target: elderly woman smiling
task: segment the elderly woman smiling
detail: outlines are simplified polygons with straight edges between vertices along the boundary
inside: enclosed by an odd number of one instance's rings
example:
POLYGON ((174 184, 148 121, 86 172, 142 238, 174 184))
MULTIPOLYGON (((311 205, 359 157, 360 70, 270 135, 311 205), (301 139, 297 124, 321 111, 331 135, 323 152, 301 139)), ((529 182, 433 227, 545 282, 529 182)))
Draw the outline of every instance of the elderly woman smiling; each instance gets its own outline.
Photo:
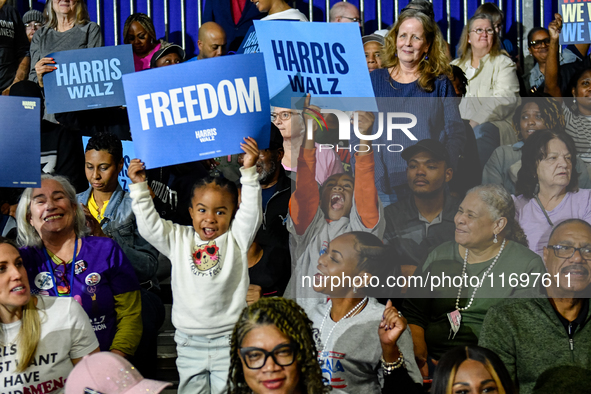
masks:
POLYGON ((503 274, 506 279, 512 274, 546 273, 541 258, 527 248, 527 242, 522 229, 515 219, 515 207, 510 194, 501 185, 486 185, 472 188, 463 200, 455 217, 455 241, 444 243, 430 253, 423 267, 423 278, 439 276, 478 278, 479 284, 474 280, 467 280, 468 287, 456 287, 448 283, 426 294, 415 288, 411 288, 404 303, 404 313, 407 318, 413 337, 415 356, 423 374, 427 374, 426 364, 429 359, 439 359, 445 352, 458 345, 476 345, 484 317, 489 307, 509 298, 533 285, 533 280, 524 287, 501 286, 499 275, 503 274))
POLYGON ((81 304, 90 319, 102 351, 110 350, 123 356, 134 354, 142 333, 141 308, 139 284, 130 262, 116 242, 106 237, 86 236, 85 216, 77 201, 74 189, 64 177, 43 175, 40 188, 27 188, 21 197, 17 210, 18 240, 23 246, 21 253, 28 272, 29 281, 34 293, 62 297, 72 297, 81 304))
POLYGON ((547 245, 552 228, 557 224, 567 219, 575 218, 584 220, 591 223, 591 190, 578 188, 579 173, 573 167, 573 162, 576 157, 576 150, 574 142, 569 135, 549 130, 538 131, 528 138, 523 148, 522 166, 518 174, 515 202, 516 208, 516 217, 528 237, 530 249, 542 256, 543 247, 547 245))
POLYGON ((59 392, 64 386, 65 381, 73 367, 83 357, 94 352, 98 352, 98 342, 85 313, 79 305, 71 298, 60 298, 31 295, 27 274, 23 261, 15 244, 0 236, 0 341, 3 350, 2 365, 0 372, 0 380, 8 391, 14 393, 28 393, 37 392, 50 393, 59 392), (35 375, 34 382, 30 379, 35 375))

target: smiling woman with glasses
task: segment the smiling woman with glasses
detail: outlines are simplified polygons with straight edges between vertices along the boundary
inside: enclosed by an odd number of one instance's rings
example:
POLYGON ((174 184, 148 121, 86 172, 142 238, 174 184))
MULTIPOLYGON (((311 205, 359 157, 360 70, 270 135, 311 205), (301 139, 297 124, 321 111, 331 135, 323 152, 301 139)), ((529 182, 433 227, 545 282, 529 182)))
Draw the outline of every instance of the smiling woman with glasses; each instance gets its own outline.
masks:
POLYGON ((234 328, 231 339, 231 366, 228 380, 229 394, 256 393, 297 393, 320 394, 328 392, 328 388, 324 386, 314 341, 311 322, 301 307, 293 301, 281 298, 272 297, 262 299, 244 309, 234 328))

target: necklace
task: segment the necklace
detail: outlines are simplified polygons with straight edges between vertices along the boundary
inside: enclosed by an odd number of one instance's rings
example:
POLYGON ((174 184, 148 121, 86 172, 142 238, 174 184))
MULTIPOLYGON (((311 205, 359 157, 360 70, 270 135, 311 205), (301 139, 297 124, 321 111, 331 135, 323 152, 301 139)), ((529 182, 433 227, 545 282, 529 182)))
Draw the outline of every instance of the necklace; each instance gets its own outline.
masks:
MULTIPOLYGON (((455 310, 446 314, 451 326, 449 338, 453 340, 460 328, 462 316, 460 312, 468 310, 471 306, 475 297, 475 294, 484 282, 484 278, 491 272, 502 252, 506 243, 506 239, 504 239, 502 243, 499 251, 491 264, 483 274, 478 286, 474 288, 472 295, 468 303, 465 307, 459 307, 459 303, 461 296, 462 288, 460 285, 455 305, 455 310)), ((466 249, 461 277, 462 279, 466 273, 469 250, 466 249)))
MULTIPOLYGON (((362 306, 369 300, 367 296, 363 299, 352 309, 341 319, 337 322, 335 324, 330 331, 326 339, 325 344, 328 343, 333 331, 336 327, 341 321, 350 317, 360 311, 362 306)), ((328 316, 330 315, 332 308, 332 300, 331 305, 325 314, 319 330, 319 338, 321 343, 321 335, 323 328, 328 316)), ((323 352, 325 348, 325 345, 322 345, 322 349, 319 353, 323 352)))
MULTIPOLYGON (((467 306, 460 308, 459 304, 462 288, 460 287, 456 301, 456 310, 460 311, 464 311, 470 308, 470 307, 473 302, 477 290, 481 287, 485 277, 490 273, 501 254, 503 250, 506 243, 506 239, 504 239, 501 245, 500 249, 498 253, 491 264, 484 273, 480 281, 480 285, 474 288, 472 295, 469 302, 467 306)), ((466 249, 461 277, 463 278, 466 272, 468 255, 469 251, 470 250, 466 249)))

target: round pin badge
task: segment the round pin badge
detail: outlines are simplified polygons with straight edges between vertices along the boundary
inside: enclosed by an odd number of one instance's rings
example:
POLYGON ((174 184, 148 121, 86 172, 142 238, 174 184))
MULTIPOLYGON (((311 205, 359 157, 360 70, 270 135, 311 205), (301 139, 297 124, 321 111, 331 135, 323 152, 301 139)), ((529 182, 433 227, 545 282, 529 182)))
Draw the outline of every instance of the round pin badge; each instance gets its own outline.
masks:
POLYGON ((100 274, 96 273, 91 273, 87 275, 85 279, 85 283, 89 286, 94 286, 98 284, 100 282, 101 278, 100 274))
POLYGON ((36 275, 34 282, 37 288, 41 289, 42 290, 48 290, 52 288, 53 286, 53 281, 51 276, 49 272, 41 272, 36 275))

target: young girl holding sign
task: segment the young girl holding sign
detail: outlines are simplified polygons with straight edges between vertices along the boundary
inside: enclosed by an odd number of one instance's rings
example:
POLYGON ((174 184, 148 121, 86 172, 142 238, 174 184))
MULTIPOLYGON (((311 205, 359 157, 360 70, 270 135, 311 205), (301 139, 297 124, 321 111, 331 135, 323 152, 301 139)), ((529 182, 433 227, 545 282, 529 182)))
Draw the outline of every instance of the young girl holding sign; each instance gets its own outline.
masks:
POLYGON ((247 252, 262 221, 262 197, 255 164, 260 154, 256 141, 249 136, 241 146, 245 154, 241 171, 242 203, 237 210, 238 193, 235 184, 222 178, 209 178, 199 181, 193 186, 192 201, 189 211, 194 226, 183 226, 161 219, 154 207, 146 181, 144 163, 137 159, 132 160, 128 169, 128 174, 133 183, 130 187, 132 206, 141 235, 171 260, 173 300, 172 321, 176 329, 175 338, 178 353, 177 366, 180 377, 178 393, 224 393, 230 362, 230 350, 229 341, 233 327, 246 303, 246 294, 249 286, 247 252))

